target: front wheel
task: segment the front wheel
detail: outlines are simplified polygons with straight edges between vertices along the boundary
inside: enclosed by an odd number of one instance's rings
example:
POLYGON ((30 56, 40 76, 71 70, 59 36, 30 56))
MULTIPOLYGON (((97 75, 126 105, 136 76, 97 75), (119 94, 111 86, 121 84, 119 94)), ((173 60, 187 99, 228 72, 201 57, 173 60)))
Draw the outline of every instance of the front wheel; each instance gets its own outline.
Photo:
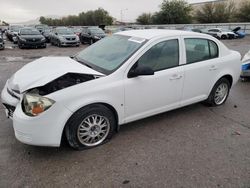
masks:
POLYGON ((94 42, 92 38, 91 37, 89 44, 90 45, 92 45, 94 42))
POLYGON ((66 135, 69 145, 73 148, 79 150, 91 148, 95 147, 104 143, 111 138, 115 131, 116 123, 114 115, 112 111, 105 106, 96 104, 97 105, 93 105, 85 107, 76 112, 69 120, 66 125, 65 130, 66 135))
POLYGON ((231 85, 227 78, 221 78, 221 79, 217 81, 217 82, 214 86, 208 98, 208 99, 204 102, 210 106, 219 106, 223 104, 224 104, 228 97, 230 91, 230 87, 231 85))
POLYGON ((222 39, 224 40, 228 38, 227 37, 226 35, 222 35, 221 38, 222 39))

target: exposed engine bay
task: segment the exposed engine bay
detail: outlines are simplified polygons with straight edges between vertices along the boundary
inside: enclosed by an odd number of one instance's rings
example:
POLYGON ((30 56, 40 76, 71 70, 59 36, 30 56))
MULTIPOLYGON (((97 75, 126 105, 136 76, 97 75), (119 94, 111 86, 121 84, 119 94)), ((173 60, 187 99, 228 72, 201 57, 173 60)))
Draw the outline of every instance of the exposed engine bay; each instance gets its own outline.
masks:
POLYGON ((38 94, 42 96, 52 93, 65 88, 75 85, 88 81, 99 78, 100 77, 94 76, 96 75, 91 75, 75 73, 68 73, 64 75, 46 84, 46 85, 31 89, 27 92, 38 94))

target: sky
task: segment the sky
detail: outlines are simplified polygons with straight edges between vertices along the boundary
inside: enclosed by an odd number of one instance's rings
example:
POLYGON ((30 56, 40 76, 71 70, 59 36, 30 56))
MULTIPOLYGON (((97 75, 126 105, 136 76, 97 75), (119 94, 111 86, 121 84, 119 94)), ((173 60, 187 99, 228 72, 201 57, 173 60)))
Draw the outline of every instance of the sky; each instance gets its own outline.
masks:
MULTIPOLYGON (((152 13, 159 10, 159 6, 164 0, 0 0, 0 19, 9 23, 18 23, 33 20, 42 16, 59 16, 76 15, 81 12, 85 12, 89 10, 94 10, 98 8, 103 8, 109 12, 111 16, 112 16, 118 20, 121 20, 121 11, 122 13, 122 21, 134 21, 140 14, 144 12, 148 12, 152 13)), ((193 3, 204 1, 208 0, 188 0, 188 2, 193 3)))

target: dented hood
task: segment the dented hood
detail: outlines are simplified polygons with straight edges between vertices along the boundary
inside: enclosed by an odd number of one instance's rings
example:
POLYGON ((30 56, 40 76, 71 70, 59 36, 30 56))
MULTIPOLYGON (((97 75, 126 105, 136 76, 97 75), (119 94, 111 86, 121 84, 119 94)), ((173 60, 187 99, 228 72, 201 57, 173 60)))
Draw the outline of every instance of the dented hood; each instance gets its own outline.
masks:
POLYGON ((102 76, 103 74, 92 69, 86 66, 81 64, 74 60, 69 57, 43 57, 41 58, 36 60, 26 65, 19 70, 9 79, 8 83, 8 87, 12 89, 17 90, 21 93, 29 89, 45 85, 46 84, 67 73, 76 73, 92 75, 102 76))

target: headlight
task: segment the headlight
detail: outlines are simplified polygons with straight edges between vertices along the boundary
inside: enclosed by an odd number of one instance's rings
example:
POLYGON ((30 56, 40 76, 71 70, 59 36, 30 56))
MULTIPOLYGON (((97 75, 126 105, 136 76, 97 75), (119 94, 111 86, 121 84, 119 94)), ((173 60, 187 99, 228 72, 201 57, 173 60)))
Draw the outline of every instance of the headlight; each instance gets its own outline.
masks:
POLYGON ((62 36, 59 36, 59 39, 63 41, 66 39, 62 36))
POLYGON ((55 102, 56 101, 51 100, 51 99, 34 94, 24 94, 24 95, 22 103, 24 113, 29 116, 36 116, 42 113, 50 108, 55 102))
POLYGON ((94 39, 100 39, 100 37, 96 36, 94 36, 94 39))
POLYGON ((19 38, 20 40, 25 42, 27 40, 24 38, 19 37, 21 38, 19 38))
POLYGON ((47 39, 43 38, 42 37, 41 41, 45 41, 47 39))

